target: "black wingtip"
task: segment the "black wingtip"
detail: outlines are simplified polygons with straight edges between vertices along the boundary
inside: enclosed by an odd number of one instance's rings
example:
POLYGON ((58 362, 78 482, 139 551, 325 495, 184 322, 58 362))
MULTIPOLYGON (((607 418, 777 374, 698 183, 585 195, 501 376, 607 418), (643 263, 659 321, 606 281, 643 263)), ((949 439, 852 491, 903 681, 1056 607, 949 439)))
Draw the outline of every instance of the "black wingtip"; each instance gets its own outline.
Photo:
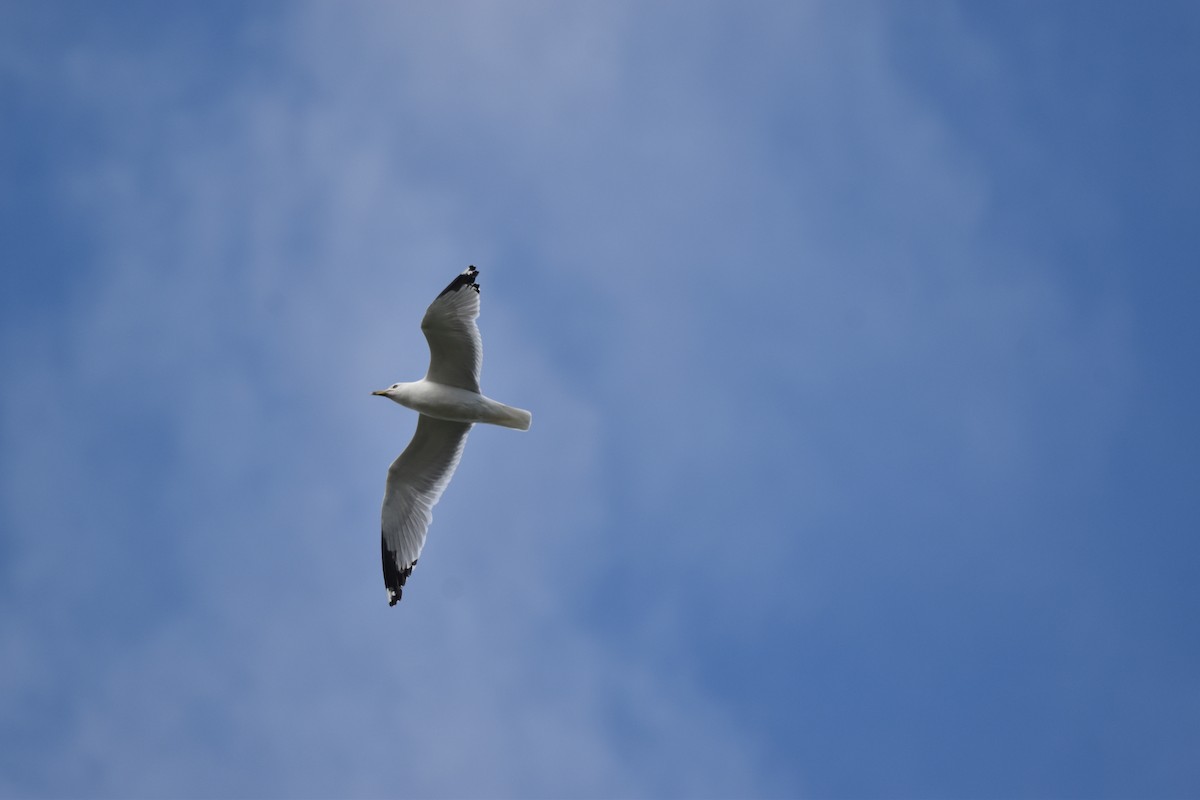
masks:
POLYGON ((468 286, 478 293, 480 288, 475 282, 477 276, 480 272, 475 266, 471 265, 454 279, 437 297, 440 297, 449 293, 457 291, 468 286))
POLYGON ((411 574, 417 562, 416 559, 402 571, 398 566, 395 552, 388 548, 386 540, 381 538, 382 565, 385 584, 388 594, 389 606, 394 606, 402 599, 403 589, 407 579, 411 574))

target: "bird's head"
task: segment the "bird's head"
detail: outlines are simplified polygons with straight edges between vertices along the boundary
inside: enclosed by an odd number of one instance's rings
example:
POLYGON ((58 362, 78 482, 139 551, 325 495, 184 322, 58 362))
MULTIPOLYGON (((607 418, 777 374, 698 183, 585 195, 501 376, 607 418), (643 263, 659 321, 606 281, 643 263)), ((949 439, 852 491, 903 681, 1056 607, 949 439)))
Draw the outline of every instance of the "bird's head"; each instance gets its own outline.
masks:
POLYGON ((383 396, 392 399, 396 399, 397 394, 401 388, 401 384, 397 383, 392 385, 392 386, 382 390, 373 391, 371 396, 383 396))

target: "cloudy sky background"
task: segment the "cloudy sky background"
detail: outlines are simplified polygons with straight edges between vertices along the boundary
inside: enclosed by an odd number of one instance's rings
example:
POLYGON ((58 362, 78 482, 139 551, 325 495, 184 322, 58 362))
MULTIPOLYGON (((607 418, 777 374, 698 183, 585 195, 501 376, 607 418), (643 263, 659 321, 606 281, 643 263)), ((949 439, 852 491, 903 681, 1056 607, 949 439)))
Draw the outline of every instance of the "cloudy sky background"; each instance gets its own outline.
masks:
POLYGON ((1200 11, 1191 3, 1128 4, 268 3, 0 4, 0 796, 258 797, 1170 797, 1200 793, 1200 485, 1198 347, 1200 11), (410 437, 414 416, 368 392, 423 373, 428 355, 417 324, 429 300, 469 262, 482 269, 485 392, 535 413, 531 432, 476 429, 400 607, 387 608, 378 561, 378 513, 386 467, 410 437))

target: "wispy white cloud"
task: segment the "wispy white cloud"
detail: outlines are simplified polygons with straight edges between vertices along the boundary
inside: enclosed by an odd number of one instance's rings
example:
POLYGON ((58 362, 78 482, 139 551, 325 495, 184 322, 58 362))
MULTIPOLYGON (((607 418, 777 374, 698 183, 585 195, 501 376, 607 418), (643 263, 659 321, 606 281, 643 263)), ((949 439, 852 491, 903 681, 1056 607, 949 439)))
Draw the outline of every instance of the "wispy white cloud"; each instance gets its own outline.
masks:
POLYGON ((717 687, 696 654, 751 660, 846 597, 832 538, 849 537, 876 559, 849 564, 874 581, 895 561, 939 575, 928 554, 961 535, 953 525, 899 538, 940 514, 979 516, 978 497, 1021 491, 1052 427, 1064 451, 1103 447, 1128 374, 1120 305, 1077 303, 1017 244, 1002 248, 980 224, 989 207, 989 172, 888 64, 888 19, 876 9, 811 6, 746 13, 615 4, 433 7, 309 4, 240 32, 264 52, 229 64, 84 43, 61 59, 48 87, 92 121, 104 145, 71 178, 67 214, 89 220, 97 252, 62 316, 13 335, 54 337, 30 348, 6 344, 4 487, 13 590, 0 622, 0 651, 12 655, 1 702, 49 703, 61 685, 73 687, 35 755, 9 778, 11 791, 108 795, 755 796, 797 793, 806 767, 763 723, 773 705, 738 671, 735 687, 717 687), (529 436, 479 429, 436 517, 427 552, 400 609, 385 608, 373 545, 384 467, 406 440, 412 421, 366 396, 369 389, 424 370, 426 354, 415 320, 447 276, 471 261, 483 267, 487 391, 536 412, 529 436))
MULTIPOLYGON (((455 488, 461 502, 439 508, 439 538, 430 544, 425 592, 411 592, 401 616, 377 609, 377 565, 364 533, 375 529, 381 470, 406 437, 407 426, 368 399, 367 389, 423 366, 424 348, 414 321, 448 270, 467 258, 487 263, 493 232, 466 248, 455 240, 461 197, 442 197, 405 173, 421 169, 419 155, 395 146, 404 125, 447 98, 414 91, 397 101, 406 111, 365 136, 345 115, 370 115, 387 81, 374 81, 365 96, 296 99, 265 87, 239 86, 191 108, 146 97, 125 72, 132 57, 103 51, 74 56, 90 63, 62 88, 69 103, 100 94, 121 113, 92 112, 115 143, 76 180, 75 207, 93 218, 99 268, 66 318, 58 376, 34 360, 22 363, 13 397, 52 397, 41 410, 42 441, 19 437, 5 470, 16 531, 18 587, 41 598, 35 608, 10 609, 5 646, 15 652, 45 629, 76 641, 47 647, 27 660, 45 665, 78 649, 94 656, 50 671, 18 671, 6 696, 45 695, 54 683, 76 686, 62 726, 16 785, 101 794, 511 794, 598 795, 733 790, 757 785, 747 743, 683 684, 664 685, 644 664, 621 662, 562 608, 556 597, 569 583, 546 553, 577 569, 565 537, 600 536, 599 408, 557 374, 497 291, 484 324, 508 393, 540 398, 539 435, 502 441, 478 431, 455 488), (167 610, 120 609, 121 623, 105 614, 114 574, 154 588, 133 595, 167 610), (72 488, 55 541, 34 540, 60 495, 22 489, 72 488), (82 397, 47 392, 66 373, 88 388, 82 397), (80 630, 69 611, 89 598, 98 606, 83 618, 100 627, 80 630), (619 720, 649 746, 627 751, 619 720), (128 125, 147 131, 122 142, 128 125), (58 575, 60 595, 44 592, 58 575)), ((134 62, 172 95, 171 76, 134 62)), ((376 48, 371 19, 351 31, 376 48)), ((594 558, 615 558, 594 544, 578 551, 594 558)), ((526 83, 534 97, 566 90, 526 83)), ((521 273, 496 270, 496 288, 521 273)))

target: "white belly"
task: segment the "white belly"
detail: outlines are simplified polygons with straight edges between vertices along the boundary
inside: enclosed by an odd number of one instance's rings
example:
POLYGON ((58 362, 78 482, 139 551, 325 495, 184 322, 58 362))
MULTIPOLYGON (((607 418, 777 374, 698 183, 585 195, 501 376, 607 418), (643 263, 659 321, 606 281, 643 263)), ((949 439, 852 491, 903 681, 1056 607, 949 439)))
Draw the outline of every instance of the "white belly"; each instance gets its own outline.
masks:
POLYGON ((433 418, 462 423, 488 423, 523 430, 529 430, 532 414, 525 410, 511 407, 488 398, 476 392, 423 380, 412 383, 398 384, 387 390, 377 392, 406 407, 433 418))
POLYGON ((476 392, 429 382, 422 380, 407 386, 402 395, 397 399, 402 405, 431 417, 451 421, 472 423, 492 421, 496 414, 498 403, 476 392))

